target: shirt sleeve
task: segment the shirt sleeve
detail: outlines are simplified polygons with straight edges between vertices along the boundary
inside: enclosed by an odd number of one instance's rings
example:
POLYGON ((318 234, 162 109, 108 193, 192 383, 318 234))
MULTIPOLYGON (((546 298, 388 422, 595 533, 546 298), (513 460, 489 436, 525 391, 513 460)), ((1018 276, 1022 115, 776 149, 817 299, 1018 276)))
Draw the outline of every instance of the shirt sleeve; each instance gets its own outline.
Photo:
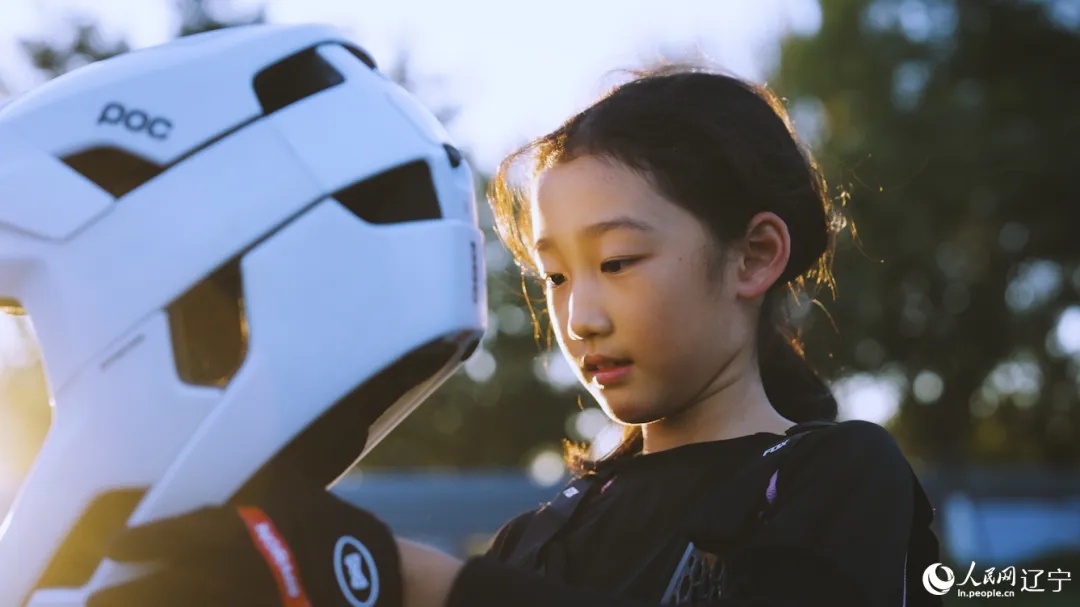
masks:
POLYGON ((849 421, 806 437, 784 463, 777 476, 775 510, 756 537, 728 560, 728 573, 737 597, 768 597, 790 602, 801 597, 809 604, 847 604, 870 607, 892 607, 904 604, 907 550, 913 515, 914 494, 913 477, 909 464, 891 435, 882 426, 864 421, 849 421))
MULTIPOLYGON (((862 607, 895 607, 904 603, 906 552, 912 517, 913 489, 910 467, 896 443, 885 429, 871 422, 853 421, 818 431, 804 439, 787 458, 778 476, 776 506, 767 524, 743 548, 727 557, 725 573, 733 591, 732 597, 710 603, 717 607, 809 607, 819 605, 862 607)), ((468 560, 455 582, 448 605, 454 607, 481 605, 514 605, 522 607, 653 607, 648 603, 602 595, 549 582, 533 574, 517 571, 489 557, 468 560)))

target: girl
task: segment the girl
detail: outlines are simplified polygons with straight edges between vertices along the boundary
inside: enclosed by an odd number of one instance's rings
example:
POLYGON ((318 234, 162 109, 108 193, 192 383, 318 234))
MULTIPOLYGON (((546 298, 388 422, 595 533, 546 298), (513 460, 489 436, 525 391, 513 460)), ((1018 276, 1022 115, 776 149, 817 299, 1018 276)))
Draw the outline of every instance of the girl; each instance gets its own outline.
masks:
POLYGON ((500 237, 525 271, 543 279, 549 316, 559 347, 604 412, 628 429, 621 445, 600 462, 571 453, 577 479, 544 508, 524 514, 502 527, 488 555, 465 563, 403 540, 394 540, 378 521, 313 487, 311 491, 268 489, 258 512, 276 525, 277 558, 240 530, 252 519, 225 507, 132 530, 117 543, 112 556, 123 560, 165 559, 172 564, 159 573, 97 596, 91 605, 232 604, 290 604, 287 589, 302 585, 313 604, 406 605, 650 605, 698 598, 719 605, 900 605, 933 598, 918 586, 918 575, 938 558, 925 499, 901 451, 884 428, 867 422, 802 424, 835 420, 838 406, 824 383, 811 371, 781 323, 784 297, 811 284, 832 286, 829 268, 834 232, 844 224, 828 199, 825 182, 797 142, 781 104, 767 90, 727 76, 689 69, 668 69, 639 76, 502 162, 489 194, 500 237), (346 535, 365 549, 344 568, 327 556, 333 539, 346 535), (510 171, 526 156, 535 161, 527 193, 509 185, 510 171), (282 584, 291 571, 300 583, 282 584), (214 572, 207 563, 228 564, 214 572))

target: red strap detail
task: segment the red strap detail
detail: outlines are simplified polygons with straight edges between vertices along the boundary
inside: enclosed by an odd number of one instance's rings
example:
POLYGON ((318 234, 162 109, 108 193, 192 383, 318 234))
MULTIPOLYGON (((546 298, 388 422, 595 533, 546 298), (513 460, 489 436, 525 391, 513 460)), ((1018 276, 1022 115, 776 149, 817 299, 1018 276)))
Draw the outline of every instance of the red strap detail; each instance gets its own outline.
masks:
POLYGON ((277 583, 283 607, 311 607, 311 603, 306 594, 301 582, 295 558, 289 547, 268 516, 259 507, 242 506, 237 508, 237 512, 245 524, 253 542, 268 565, 277 583))

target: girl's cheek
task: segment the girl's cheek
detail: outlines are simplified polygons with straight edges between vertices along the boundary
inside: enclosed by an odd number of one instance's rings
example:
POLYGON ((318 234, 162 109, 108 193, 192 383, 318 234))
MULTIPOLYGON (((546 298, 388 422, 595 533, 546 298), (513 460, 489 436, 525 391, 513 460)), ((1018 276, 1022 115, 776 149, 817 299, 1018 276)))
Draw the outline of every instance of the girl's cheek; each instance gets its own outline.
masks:
POLYGON ((664 311, 658 310, 644 309, 633 315, 634 321, 634 333, 643 338, 650 341, 654 341, 661 337, 666 330, 671 329, 668 326, 669 322, 664 311))

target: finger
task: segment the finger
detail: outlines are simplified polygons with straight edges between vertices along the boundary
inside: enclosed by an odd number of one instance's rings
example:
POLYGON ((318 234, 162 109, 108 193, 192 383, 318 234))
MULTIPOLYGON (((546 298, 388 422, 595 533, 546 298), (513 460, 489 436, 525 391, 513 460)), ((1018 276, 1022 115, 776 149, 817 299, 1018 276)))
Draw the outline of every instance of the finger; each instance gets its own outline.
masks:
POLYGON ((244 531, 237 515, 231 508, 204 508, 190 513, 124 529, 113 540, 106 551, 106 557, 122 562, 157 560, 172 561, 189 558, 210 552, 218 552, 226 550, 243 538, 244 531))

